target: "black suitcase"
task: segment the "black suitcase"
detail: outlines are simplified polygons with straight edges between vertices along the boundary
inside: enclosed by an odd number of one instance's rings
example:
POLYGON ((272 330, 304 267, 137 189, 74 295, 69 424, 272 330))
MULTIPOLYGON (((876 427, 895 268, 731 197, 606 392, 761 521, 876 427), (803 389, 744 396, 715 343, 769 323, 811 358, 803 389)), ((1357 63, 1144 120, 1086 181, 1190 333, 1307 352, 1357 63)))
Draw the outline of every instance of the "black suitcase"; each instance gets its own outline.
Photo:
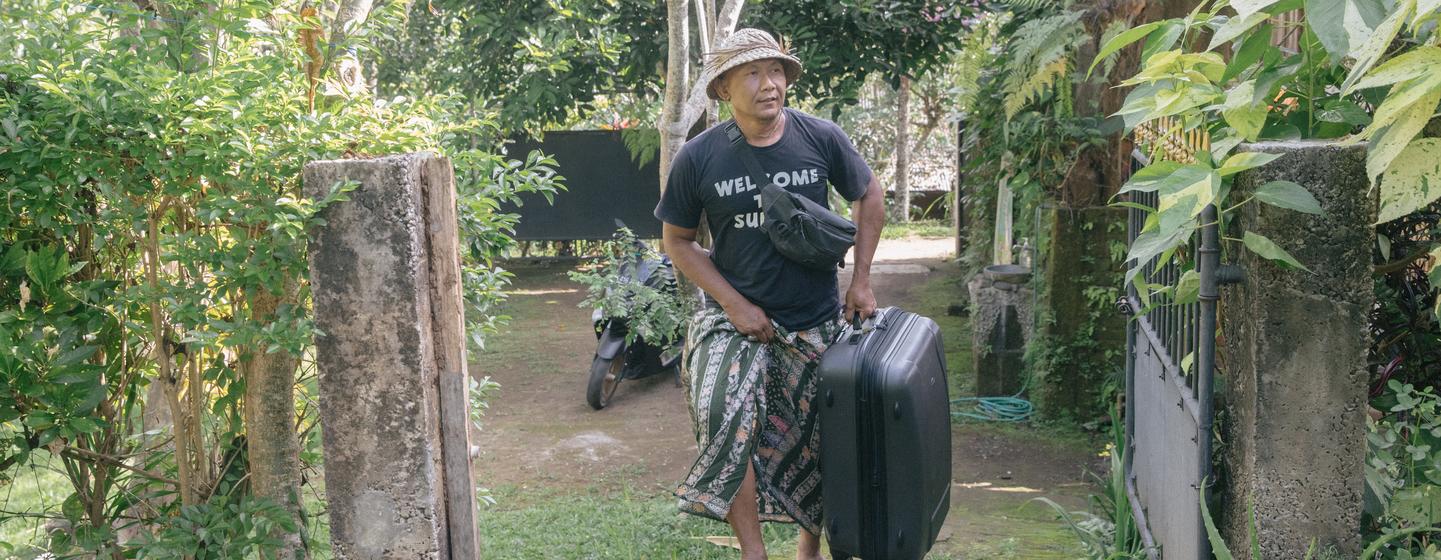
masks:
POLYGON ((837 559, 898 560, 923 558, 933 545, 949 509, 951 480, 950 417, 944 353, 938 325, 931 319, 892 307, 880 309, 868 328, 848 327, 821 358, 819 387, 822 488, 830 552, 837 559))

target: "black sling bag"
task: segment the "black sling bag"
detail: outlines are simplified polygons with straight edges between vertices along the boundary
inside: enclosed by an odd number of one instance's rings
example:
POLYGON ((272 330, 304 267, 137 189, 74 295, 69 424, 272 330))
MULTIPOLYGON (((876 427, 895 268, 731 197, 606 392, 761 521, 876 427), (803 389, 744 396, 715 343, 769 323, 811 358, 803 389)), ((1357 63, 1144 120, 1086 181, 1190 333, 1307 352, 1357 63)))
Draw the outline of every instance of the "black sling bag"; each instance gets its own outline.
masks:
POLYGON ((789 191, 773 182, 763 180, 766 176, 736 123, 732 122, 726 125, 725 132, 733 148, 744 164, 755 183, 765 185, 761 190, 761 200, 764 217, 761 227, 781 255, 808 267, 823 270, 832 270, 837 266, 844 266, 844 256, 854 244, 856 227, 853 223, 806 197, 789 191))

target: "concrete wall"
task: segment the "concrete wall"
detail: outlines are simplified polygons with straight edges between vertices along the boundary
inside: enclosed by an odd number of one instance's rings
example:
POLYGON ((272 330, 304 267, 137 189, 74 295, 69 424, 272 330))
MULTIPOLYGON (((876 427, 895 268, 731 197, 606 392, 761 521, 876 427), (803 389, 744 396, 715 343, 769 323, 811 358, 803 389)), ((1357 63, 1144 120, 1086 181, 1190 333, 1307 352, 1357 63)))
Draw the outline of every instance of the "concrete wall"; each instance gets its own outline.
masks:
POLYGON ((1250 145, 1242 150, 1286 154, 1269 165, 1238 175, 1231 199, 1242 200, 1257 187, 1273 179, 1299 183, 1317 198, 1326 214, 1315 216, 1255 203, 1247 204, 1223 234, 1239 238, 1244 230, 1262 234, 1287 250, 1313 272, 1286 270, 1245 250, 1237 242, 1226 242, 1223 260, 1245 267, 1243 284, 1221 289, 1220 316, 1222 344, 1218 344, 1218 387, 1224 387, 1224 487, 1223 531, 1233 550, 1247 549, 1248 504, 1254 504, 1264 558, 1300 558, 1313 537, 1322 545, 1333 544, 1349 556, 1359 552, 1358 534, 1362 501, 1367 385, 1368 312, 1374 301, 1371 268, 1376 203, 1366 179, 1364 145, 1345 148, 1312 143, 1281 143, 1250 145))
POLYGON ((1030 395, 1043 418, 1065 418, 1085 422, 1106 418, 1107 408, 1099 399, 1105 383, 1114 377, 1119 384, 1124 366, 1126 317, 1117 311, 1114 302, 1122 294, 1123 265, 1111 259, 1112 245, 1126 243, 1126 209, 1101 207, 1073 209, 1060 208, 1042 209, 1042 227, 1047 231, 1041 250, 1043 261, 1039 268, 1040 318, 1038 343, 1041 351, 1031 353, 1032 383, 1030 395))
POLYGON ((304 167, 305 196, 321 199, 336 182, 347 179, 361 183, 347 201, 335 204, 321 213, 327 224, 313 232, 311 243, 311 277, 316 327, 325 334, 316 339, 327 494, 334 556, 338 559, 450 559, 447 523, 435 335, 433 329, 425 195, 428 189, 452 188, 449 161, 424 152, 376 159, 315 162, 304 167))

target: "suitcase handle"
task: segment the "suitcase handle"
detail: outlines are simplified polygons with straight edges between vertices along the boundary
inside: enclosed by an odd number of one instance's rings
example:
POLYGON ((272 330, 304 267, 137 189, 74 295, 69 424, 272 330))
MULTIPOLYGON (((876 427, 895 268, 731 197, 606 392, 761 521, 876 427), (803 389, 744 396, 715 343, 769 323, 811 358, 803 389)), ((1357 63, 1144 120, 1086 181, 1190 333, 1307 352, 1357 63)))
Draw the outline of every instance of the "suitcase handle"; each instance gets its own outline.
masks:
POLYGON ((850 321, 851 333, 848 339, 848 344, 855 345, 859 343, 862 333, 862 324, 859 311, 855 311, 850 321))

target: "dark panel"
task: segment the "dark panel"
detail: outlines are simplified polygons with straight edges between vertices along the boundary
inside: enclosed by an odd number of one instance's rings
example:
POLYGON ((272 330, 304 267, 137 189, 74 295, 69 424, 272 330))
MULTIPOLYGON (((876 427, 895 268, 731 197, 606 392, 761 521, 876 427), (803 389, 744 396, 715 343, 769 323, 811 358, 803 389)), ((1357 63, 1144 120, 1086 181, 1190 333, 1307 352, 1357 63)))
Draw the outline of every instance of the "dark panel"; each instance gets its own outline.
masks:
POLYGON ((620 131, 594 130, 546 132, 540 144, 529 138, 519 138, 507 148, 511 158, 522 159, 533 149, 539 149, 556 159, 568 190, 556 194, 553 206, 538 195, 524 195, 521 206, 503 205, 501 211, 521 214, 515 237, 520 240, 589 240, 610 238, 616 228, 614 220, 619 218, 642 238, 660 238, 662 223, 651 215, 659 199, 658 163, 654 157, 644 167, 636 165, 624 143, 620 131))

